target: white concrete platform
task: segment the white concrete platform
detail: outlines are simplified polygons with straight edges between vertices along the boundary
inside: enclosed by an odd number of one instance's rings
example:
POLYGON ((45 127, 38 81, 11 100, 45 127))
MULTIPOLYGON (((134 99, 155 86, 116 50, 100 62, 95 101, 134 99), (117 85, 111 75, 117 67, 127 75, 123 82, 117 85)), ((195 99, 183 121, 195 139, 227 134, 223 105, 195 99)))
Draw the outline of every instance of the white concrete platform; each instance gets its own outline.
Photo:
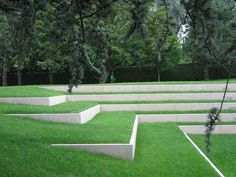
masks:
POLYGON ((59 122, 68 123, 78 124, 82 124, 86 123, 95 117, 100 111, 100 105, 97 105, 84 111, 79 113, 71 113, 45 114, 9 114, 7 115, 23 118, 28 118, 44 120, 59 122))
POLYGON ((66 102, 66 96, 64 95, 60 96, 46 97, 22 97, 6 98, 0 98, 0 102, 11 103, 25 104, 34 105, 38 105, 51 106, 59 104, 66 102))
MULTIPOLYGON (((163 100, 221 100, 223 96, 223 93, 180 93, 176 94, 172 93, 170 94, 92 94, 72 95, 67 95, 67 100, 70 101, 143 101, 150 100, 148 101, 163 100)), ((226 100, 236 100, 236 92, 228 92, 226 95, 226 100)))
MULTIPOLYGON (((157 84, 135 85, 120 85, 116 84, 114 85, 83 85, 76 87, 78 88, 73 88, 73 92, 143 92, 164 91, 212 91, 220 91, 225 89, 225 84, 166 84, 161 85, 157 84)), ((42 88, 59 91, 67 91, 68 87, 68 86, 63 85, 65 86, 42 86, 42 88)), ((229 86, 229 90, 236 90, 236 84, 230 84, 229 86)))
MULTIPOLYGON (((187 126, 179 126, 179 128, 183 131, 188 134, 205 134, 206 127, 202 125, 193 125, 189 126, 185 125, 187 126)), ((236 134, 236 125, 217 125, 212 132, 212 134, 236 134)))
MULTIPOLYGON (((185 111, 204 110, 209 110, 214 107, 218 107, 217 108, 221 105, 218 103, 165 103, 163 104, 101 104, 101 111, 185 111)), ((226 110, 236 110, 236 103, 225 103, 223 108, 226 110)))

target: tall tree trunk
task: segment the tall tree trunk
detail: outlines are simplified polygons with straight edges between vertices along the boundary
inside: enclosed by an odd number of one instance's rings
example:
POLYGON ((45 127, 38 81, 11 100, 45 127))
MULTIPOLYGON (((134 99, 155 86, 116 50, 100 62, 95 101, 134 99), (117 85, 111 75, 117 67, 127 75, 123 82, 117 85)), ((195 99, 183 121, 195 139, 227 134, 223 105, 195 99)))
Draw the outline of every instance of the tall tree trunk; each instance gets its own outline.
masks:
POLYGON ((158 64, 157 69, 158 81, 159 83, 161 81, 161 77, 160 66, 158 64))
POLYGON ((17 75, 18 84, 19 86, 22 85, 22 72, 21 68, 18 68, 17 75))
POLYGON ((157 73, 158 77, 157 75, 158 79, 157 77, 159 83, 161 80, 161 62, 162 60, 160 52, 158 52, 157 57, 157 73))
POLYGON ((3 66, 2 79, 2 86, 7 86, 7 59, 5 56, 3 59, 3 66))
POLYGON ((103 63, 101 66, 101 72, 102 70, 101 75, 99 79, 99 83, 106 83, 109 73, 108 72, 105 65, 103 63))
POLYGON ((208 66, 206 65, 204 65, 204 80, 209 80, 209 73, 208 66))
POLYGON ((54 77, 53 73, 51 69, 50 68, 48 73, 49 75, 49 84, 54 84, 54 77))
POLYGON ((22 73, 25 57, 25 53, 24 49, 21 49, 20 55, 18 59, 18 63, 17 74, 18 84, 19 86, 22 85, 22 73))

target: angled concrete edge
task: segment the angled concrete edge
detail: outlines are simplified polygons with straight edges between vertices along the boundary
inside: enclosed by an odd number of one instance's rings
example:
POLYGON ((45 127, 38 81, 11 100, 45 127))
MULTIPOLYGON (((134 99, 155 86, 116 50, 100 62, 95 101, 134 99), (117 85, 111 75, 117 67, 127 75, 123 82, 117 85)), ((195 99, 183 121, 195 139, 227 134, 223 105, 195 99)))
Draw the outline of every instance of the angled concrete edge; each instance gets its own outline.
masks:
POLYGON ((132 133, 129 144, 132 145, 132 161, 134 159, 135 155, 136 143, 137 135, 139 120, 139 118, 140 117, 136 116, 132 131, 132 133))
MULTIPOLYGON (((188 134, 205 134, 206 127, 201 125, 193 125, 189 126, 179 126, 180 129, 184 132, 188 134)), ((214 134, 236 134, 236 125, 217 125, 212 132, 214 134)))
POLYGON ((90 108, 80 113, 79 112, 80 118, 80 124, 82 124, 86 123, 92 119, 99 113, 100 113, 101 109, 100 110, 100 105, 96 105, 96 106, 90 108))
POLYGON ((100 111, 100 105, 96 105, 96 106, 90 108, 80 113, 67 113, 49 114, 7 114, 7 115, 24 118, 28 118, 46 120, 59 122, 68 123, 72 123, 77 124, 75 123, 82 124, 86 123, 95 117, 100 111))
POLYGON ((77 148, 91 152, 101 153, 104 154, 120 158, 129 160, 133 160, 135 155, 135 151, 136 141, 138 126, 138 116, 136 116, 132 130, 131 139, 130 137, 130 142, 126 144, 52 144, 52 146, 59 147, 64 147, 77 148))
POLYGON ((91 152, 99 153, 109 155, 115 157, 124 159, 131 160, 133 159, 132 154, 133 154, 132 151, 133 148, 131 144, 52 144, 52 146, 57 147, 62 147, 77 148, 91 152))
POLYGON ((7 98, 0 98, 0 102, 11 103, 27 104, 32 105, 39 105, 50 106, 58 104, 65 102, 66 102, 66 96, 64 95, 60 96, 46 97, 19 97, 9 98, 11 97, 7 98))
POLYGON ((62 96, 57 96, 49 97, 49 106, 51 106, 63 103, 67 101, 67 99, 66 95, 60 95, 62 96))

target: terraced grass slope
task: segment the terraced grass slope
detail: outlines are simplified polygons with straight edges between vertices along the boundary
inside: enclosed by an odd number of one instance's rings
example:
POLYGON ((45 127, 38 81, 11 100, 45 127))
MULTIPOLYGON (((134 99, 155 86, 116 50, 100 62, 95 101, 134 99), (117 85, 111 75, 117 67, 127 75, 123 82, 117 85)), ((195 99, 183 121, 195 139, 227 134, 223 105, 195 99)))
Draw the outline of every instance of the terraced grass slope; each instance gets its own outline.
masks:
POLYGON ((138 133, 136 157, 134 161, 127 161, 107 156, 90 153, 76 149, 58 148, 54 148, 50 146, 51 143, 60 142, 68 143, 111 142, 127 142, 130 134, 131 127, 133 122, 134 114, 130 113, 119 113, 104 113, 99 115, 93 120, 85 125, 72 125, 40 121, 36 120, 11 118, 1 115, 0 122, 0 165, 0 176, 16 176, 20 177, 33 176, 70 176, 93 177, 128 177, 132 176, 137 177, 164 176, 179 176, 183 177, 196 176, 196 177, 203 176, 213 177, 217 175, 211 167, 207 163, 195 150, 175 124, 141 124, 138 133))
POLYGON ((93 106, 97 105, 97 103, 95 102, 88 102, 84 101, 86 102, 68 102, 53 106, 44 106, 30 105, 18 104, 4 103, 0 103, 0 113, 8 114, 13 113, 11 114, 18 113, 77 113, 85 110, 93 106))
MULTIPOLYGON (((16 104, 0 103, 0 176, 15 176, 19 177, 36 176, 65 176, 96 177, 154 177, 158 176, 165 177, 173 176, 180 177, 206 177, 211 177, 218 176, 212 168, 199 154, 185 137, 178 127, 178 124, 172 123, 144 123, 139 125, 137 140, 136 152, 134 161, 123 160, 109 156, 92 153, 76 149, 51 147, 51 144, 60 143, 70 144, 85 143, 128 143, 136 114, 166 114, 189 113, 206 113, 210 110, 198 110, 192 111, 188 110, 178 111, 174 110, 164 111, 138 111, 104 112, 97 115, 93 120, 86 124, 82 125, 74 125, 45 121, 26 119, 27 118, 20 119, 4 115, 7 113, 77 113, 101 103, 112 104, 124 103, 128 104, 133 103, 158 103, 162 104, 169 103, 175 104, 182 103, 218 103, 219 100, 170 100, 156 100, 128 101, 120 102, 114 101, 102 102, 86 101, 68 102, 54 106, 36 106, 16 104)), ((219 148, 214 145, 214 151, 208 155, 213 162, 219 167, 226 176, 236 176, 235 169, 235 136, 217 136, 213 135, 213 144, 218 144, 219 148)), ((0 97, 56 96, 64 94, 64 91, 51 91, 36 87, 24 86, 26 87, 4 87, 0 88, 0 97)), ((161 85, 170 84, 214 84, 225 83, 224 79, 219 81, 199 82, 165 82, 157 83, 161 85)), ((204 151, 204 136, 191 135, 191 137, 204 151)), ((235 113, 236 109, 222 111, 229 113, 235 113)), ((200 93, 204 91, 188 91, 188 93, 200 93)), ((186 93, 186 91, 174 91, 171 93, 186 93)), ((156 83, 131 83, 134 84, 157 84, 156 83)), ((235 100, 227 100, 227 102, 235 103, 235 100)), ((222 94, 222 90, 213 92, 222 94)), ((125 85, 130 83, 119 84, 111 85, 125 85)), ((204 93, 210 93, 213 91, 209 90, 204 93)), ((235 79, 230 83, 236 83, 235 79)), ((194 124, 196 123, 184 123, 182 124, 194 124)), ((235 122, 229 122, 229 124, 235 124, 235 122)), ((219 124, 226 124, 224 121, 219 124)), ((231 92, 235 92, 236 90, 231 90, 231 92)), ((149 92, 153 94, 157 92, 149 92)), ((168 93, 164 91, 162 93, 168 93)))

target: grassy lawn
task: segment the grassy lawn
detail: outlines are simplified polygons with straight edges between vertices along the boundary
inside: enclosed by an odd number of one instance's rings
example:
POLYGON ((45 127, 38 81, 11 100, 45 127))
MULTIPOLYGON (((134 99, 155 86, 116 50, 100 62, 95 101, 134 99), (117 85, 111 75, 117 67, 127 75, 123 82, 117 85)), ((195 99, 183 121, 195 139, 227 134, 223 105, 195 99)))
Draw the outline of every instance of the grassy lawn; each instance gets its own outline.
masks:
POLYGON ((43 97, 54 96, 63 95, 64 93, 62 92, 49 90, 37 87, 38 86, 12 86, 10 87, 0 87, 0 97, 43 97))
POLYGON ((52 177, 56 176, 105 177, 143 177, 160 176, 165 177, 174 176, 185 177, 204 176, 213 177, 218 175, 214 171, 202 157, 198 153, 183 135, 176 124, 141 124, 139 128, 138 133, 136 156, 134 161, 123 160, 107 156, 87 152, 76 149, 51 147, 50 144, 55 143, 115 143, 128 142, 131 134, 131 130, 135 114, 124 112, 115 112, 111 113, 104 113, 100 114, 88 124, 82 125, 73 125, 36 120, 26 119, 19 119, 0 115, 0 177, 11 176, 24 177, 39 176, 52 177))
MULTIPOLYGON (((87 124, 81 125, 66 124, 40 120, 35 120, 24 118, 17 118, 5 115, 3 114, 12 113, 77 113, 87 109, 100 103, 107 103, 111 104, 118 103, 194 103, 220 102, 217 100, 202 100, 198 101, 180 100, 170 100, 164 101, 98 102, 87 101, 69 102, 53 106, 43 106, 3 103, 0 103, 0 177, 30 177, 34 176, 57 177, 73 177, 77 176, 82 177, 152 177, 156 176, 165 177, 213 177, 218 176, 212 168, 198 153, 185 137, 178 127, 179 123, 157 123, 151 124, 147 123, 139 124, 135 161, 123 160, 100 154, 91 153, 77 149, 51 147, 50 144, 65 143, 128 143, 130 138, 135 116, 137 114, 169 114, 192 113, 208 113, 210 110, 186 111, 143 111, 131 112, 127 111, 117 112, 103 112, 99 114, 87 124)), ((21 87, 0 87, 0 97, 53 96, 65 94, 62 92, 52 91, 32 86, 25 86, 21 87)), ((230 151, 228 146, 225 151, 222 145, 218 151, 213 151, 210 158, 216 159, 217 166, 222 166, 223 173, 227 176, 235 176, 235 170, 232 169, 236 162, 233 162, 231 167, 229 163, 235 159, 235 151, 230 151), (222 153, 233 153, 233 157, 226 157, 226 162, 217 162, 217 158, 222 159, 222 153)), ((236 136, 225 142, 224 138, 218 139, 214 137, 214 144, 230 144, 230 147, 235 147, 236 136)), ((198 143, 204 147, 204 136, 191 136, 198 143)), ((222 112, 236 113, 236 110, 227 110, 222 112)), ((235 102, 234 99, 228 102, 235 102)))
POLYGON ((235 177, 236 175, 236 135, 212 135, 211 139, 212 141, 211 152, 207 152, 205 148, 205 142, 204 144, 205 137, 202 135, 192 135, 190 136, 194 141, 204 152, 211 160, 221 171, 225 176, 230 177, 235 177))

